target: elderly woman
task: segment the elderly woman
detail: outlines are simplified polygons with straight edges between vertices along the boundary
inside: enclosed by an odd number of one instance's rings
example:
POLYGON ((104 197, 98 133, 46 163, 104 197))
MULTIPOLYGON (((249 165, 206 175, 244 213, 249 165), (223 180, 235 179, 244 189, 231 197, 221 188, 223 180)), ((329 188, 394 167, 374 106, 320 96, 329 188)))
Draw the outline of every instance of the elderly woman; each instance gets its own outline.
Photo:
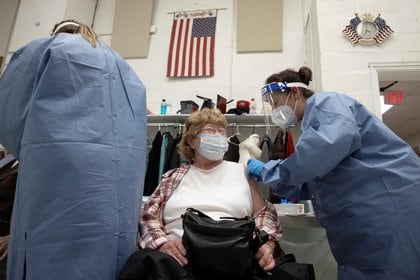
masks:
POLYGON ((142 233, 139 244, 143 248, 154 248, 171 256, 183 267, 187 264, 186 250, 182 242, 183 229, 181 216, 189 206, 200 210, 214 219, 224 216, 243 217, 252 215, 258 228, 267 232, 270 237, 268 242, 261 246, 255 256, 260 266, 265 270, 271 270, 274 266, 273 252, 275 245, 275 240, 281 236, 276 212, 272 205, 262 199, 254 181, 247 179, 244 165, 234 162, 224 161, 223 157, 228 148, 228 144, 226 132, 227 122, 223 114, 218 109, 204 109, 192 114, 186 121, 182 140, 180 144, 180 153, 191 163, 172 170, 164 174, 161 182, 145 205, 141 219, 142 233))

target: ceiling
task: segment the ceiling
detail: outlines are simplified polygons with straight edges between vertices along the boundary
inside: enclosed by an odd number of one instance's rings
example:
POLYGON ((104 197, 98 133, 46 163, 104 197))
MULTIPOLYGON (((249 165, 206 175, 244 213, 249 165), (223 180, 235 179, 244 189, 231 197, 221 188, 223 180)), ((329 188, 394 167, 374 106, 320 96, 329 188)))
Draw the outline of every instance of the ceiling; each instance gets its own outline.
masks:
POLYGON ((399 81, 384 91, 402 91, 404 94, 404 103, 397 105, 395 105, 382 115, 384 123, 400 137, 405 140, 412 135, 420 133, 420 71, 410 71, 412 72, 385 73, 379 74, 379 87, 386 87, 395 81, 399 81))

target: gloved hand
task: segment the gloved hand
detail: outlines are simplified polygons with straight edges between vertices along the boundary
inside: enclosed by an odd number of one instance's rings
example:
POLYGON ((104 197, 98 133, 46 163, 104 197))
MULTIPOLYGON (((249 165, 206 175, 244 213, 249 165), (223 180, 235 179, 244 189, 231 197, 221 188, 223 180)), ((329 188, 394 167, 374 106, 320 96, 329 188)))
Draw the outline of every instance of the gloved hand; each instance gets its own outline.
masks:
POLYGON ((262 171, 264 164, 262 161, 254 159, 249 159, 247 162, 247 173, 248 177, 255 179, 257 181, 262 181, 262 171))

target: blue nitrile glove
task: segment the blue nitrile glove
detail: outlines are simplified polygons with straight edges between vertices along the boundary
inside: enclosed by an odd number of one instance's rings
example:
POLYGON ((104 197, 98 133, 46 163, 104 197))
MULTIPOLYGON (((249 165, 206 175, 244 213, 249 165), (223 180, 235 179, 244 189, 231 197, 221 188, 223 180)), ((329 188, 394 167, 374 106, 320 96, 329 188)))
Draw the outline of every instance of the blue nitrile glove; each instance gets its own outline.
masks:
POLYGON ((264 164, 262 161, 254 159, 249 159, 247 162, 247 173, 248 177, 255 179, 257 181, 262 181, 262 172, 264 164))

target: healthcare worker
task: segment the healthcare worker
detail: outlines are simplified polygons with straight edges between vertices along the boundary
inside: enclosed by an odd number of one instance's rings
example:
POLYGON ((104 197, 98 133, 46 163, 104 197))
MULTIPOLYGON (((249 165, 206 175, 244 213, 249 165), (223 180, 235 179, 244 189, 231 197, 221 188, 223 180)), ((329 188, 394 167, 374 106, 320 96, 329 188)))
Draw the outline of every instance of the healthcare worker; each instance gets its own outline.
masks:
POLYGON ((146 131, 146 111, 145 88, 134 72, 122 58, 98 39, 91 27, 72 21, 65 21, 55 26, 52 37, 33 41, 15 52, 5 72, 0 78, 0 141, 19 161, 19 173, 14 205, 8 261, 8 279, 98 279, 103 280, 115 278, 128 256, 136 250, 136 238, 145 167, 146 131))
POLYGON ((321 92, 314 94, 308 87, 313 75, 309 68, 301 67, 297 72, 290 69, 271 75, 262 89, 263 99, 272 105, 272 121, 280 127, 286 129, 301 120, 302 133, 291 156, 284 160, 269 161, 265 164, 257 160, 249 160, 248 165, 248 175, 270 184, 278 195, 293 198, 309 190, 317 219, 325 227, 332 252, 338 264, 338 279, 359 280, 367 279, 406 280, 420 280, 420 159, 406 143, 397 136, 361 104, 348 96, 333 92, 321 92))

